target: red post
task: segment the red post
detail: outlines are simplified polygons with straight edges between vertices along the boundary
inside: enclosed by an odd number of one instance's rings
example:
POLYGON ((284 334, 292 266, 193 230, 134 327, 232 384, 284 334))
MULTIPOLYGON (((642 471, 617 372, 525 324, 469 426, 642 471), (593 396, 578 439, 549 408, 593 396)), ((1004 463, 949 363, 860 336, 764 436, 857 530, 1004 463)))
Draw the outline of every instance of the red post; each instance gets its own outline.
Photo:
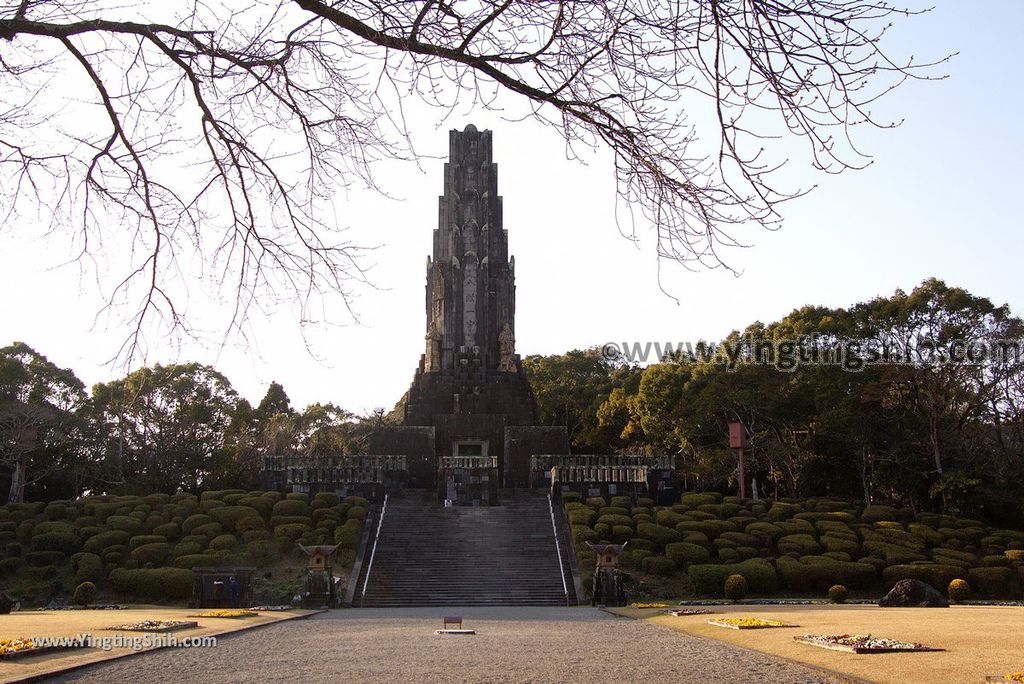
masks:
POLYGON ((730 447, 737 450, 738 454, 738 469, 739 493, 741 498, 746 498, 745 467, 744 451, 746 444, 746 433, 745 428, 741 422, 736 421, 729 423, 729 435, 730 447))

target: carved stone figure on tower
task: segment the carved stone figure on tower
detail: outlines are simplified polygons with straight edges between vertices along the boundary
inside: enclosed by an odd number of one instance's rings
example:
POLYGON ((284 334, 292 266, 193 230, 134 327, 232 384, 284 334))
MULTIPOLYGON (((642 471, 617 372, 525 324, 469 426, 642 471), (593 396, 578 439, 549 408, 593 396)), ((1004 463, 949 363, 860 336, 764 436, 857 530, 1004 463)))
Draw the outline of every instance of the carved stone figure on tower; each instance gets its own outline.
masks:
POLYGON ((437 330, 434 321, 431 321, 425 337, 426 345, 424 360, 424 372, 436 372, 441 370, 441 335, 437 330))
POLYGON ((498 370, 502 372, 517 372, 514 334, 510 325, 506 322, 499 335, 499 357, 498 370))

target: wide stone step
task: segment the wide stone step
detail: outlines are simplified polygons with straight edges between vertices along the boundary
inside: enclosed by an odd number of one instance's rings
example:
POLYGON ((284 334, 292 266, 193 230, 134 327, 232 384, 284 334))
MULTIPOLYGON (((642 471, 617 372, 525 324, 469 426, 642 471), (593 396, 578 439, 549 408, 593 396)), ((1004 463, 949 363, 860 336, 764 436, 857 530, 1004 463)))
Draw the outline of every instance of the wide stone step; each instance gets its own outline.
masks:
POLYGON ((435 502, 431 493, 404 492, 390 498, 374 551, 372 568, 367 562, 359 582, 367 584, 365 594, 357 592, 354 605, 373 606, 517 605, 566 605, 568 601, 551 524, 551 514, 546 497, 520 492, 515 501, 496 506, 473 508, 444 508, 435 502), (365 575, 368 568, 370 573, 368 582, 365 575))

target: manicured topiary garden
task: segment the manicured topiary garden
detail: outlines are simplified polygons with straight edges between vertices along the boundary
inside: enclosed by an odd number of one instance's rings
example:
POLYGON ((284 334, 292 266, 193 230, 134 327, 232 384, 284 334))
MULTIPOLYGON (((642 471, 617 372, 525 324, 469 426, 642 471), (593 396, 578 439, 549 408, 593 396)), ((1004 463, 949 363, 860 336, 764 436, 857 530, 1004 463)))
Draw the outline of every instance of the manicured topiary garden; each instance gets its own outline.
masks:
POLYGON ((192 593, 192 567, 235 564, 257 566, 256 593, 273 602, 287 601, 302 584, 304 559, 296 544, 341 544, 334 560, 336 568, 352 566, 369 504, 361 497, 340 498, 325 492, 310 498, 303 494, 234 490, 190 494, 133 496, 93 496, 74 500, 0 506, 0 588, 26 605, 41 605, 55 598, 70 599, 77 587, 91 581, 100 595, 152 602, 184 602, 192 593))
POLYGON ((879 596, 901 579, 920 579, 944 593, 955 579, 967 584, 954 590, 979 599, 1020 599, 1024 572, 1024 533, 973 520, 892 507, 826 499, 749 500, 712 493, 687 493, 673 506, 655 506, 651 499, 632 500, 625 496, 584 498, 568 492, 563 498, 584 585, 588 588, 596 559, 584 542, 629 542, 620 559, 636 594, 660 596, 689 595, 723 597, 729 576, 742 575, 751 596, 812 596, 837 600, 841 591, 829 589, 839 585, 852 596, 879 596))

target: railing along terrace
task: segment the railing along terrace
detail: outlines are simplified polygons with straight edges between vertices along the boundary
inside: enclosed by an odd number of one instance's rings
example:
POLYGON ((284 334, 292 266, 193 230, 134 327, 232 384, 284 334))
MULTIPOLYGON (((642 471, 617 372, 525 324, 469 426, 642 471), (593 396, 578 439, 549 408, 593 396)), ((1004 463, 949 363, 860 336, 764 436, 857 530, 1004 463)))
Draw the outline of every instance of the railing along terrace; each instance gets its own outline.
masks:
POLYGON ((674 456, 620 455, 538 455, 531 457, 531 471, 535 474, 550 474, 552 482, 575 483, 646 483, 650 470, 663 469, 674 469, 674 456))
POLYGON ((264 471, 285 473, 288 484, 337 483, 382 483, 392 473, 407 471, 406 455, 373 455, 360 454, 356 455, 274 455, 264 457, 264 471))
POLYGON ((498 462, 497 456, 442 456, 440 466, 441 470, 464 469, 481 469, 498 468, 498 462))

